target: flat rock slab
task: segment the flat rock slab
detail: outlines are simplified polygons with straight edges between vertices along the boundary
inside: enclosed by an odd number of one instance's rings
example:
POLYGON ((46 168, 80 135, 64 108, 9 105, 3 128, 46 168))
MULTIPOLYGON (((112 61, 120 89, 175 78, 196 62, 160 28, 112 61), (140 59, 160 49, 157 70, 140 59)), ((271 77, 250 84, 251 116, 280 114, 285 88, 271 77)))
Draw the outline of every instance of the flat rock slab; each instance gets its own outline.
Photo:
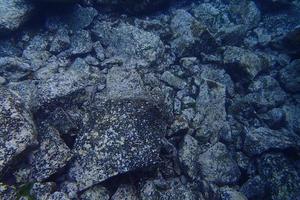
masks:
POLYGON ((75 159, 71 166, 69 173, 70 177, 78 183, 80 191, 101 182, 113 176, 142 168, 156 165, 160 161, 159 156, 160 149, 164 128, 164 124, 161 118, 158 109, 153 105, 151 101, 135 99, 123 99, 121 100, 109 100, 96 102, 91 107, 87 122, 83 131, 81 137, 77 138, 74 149, 75 153, 75 159))
POLYGON ((35 136, 35 127, 30 114, 24 107, 20 99, 17 95, 13 93, 9 90, 0 87, 0 173, 4 167, 10 163, 16 156, 24 151, 28 147, 36 143, 35 136))

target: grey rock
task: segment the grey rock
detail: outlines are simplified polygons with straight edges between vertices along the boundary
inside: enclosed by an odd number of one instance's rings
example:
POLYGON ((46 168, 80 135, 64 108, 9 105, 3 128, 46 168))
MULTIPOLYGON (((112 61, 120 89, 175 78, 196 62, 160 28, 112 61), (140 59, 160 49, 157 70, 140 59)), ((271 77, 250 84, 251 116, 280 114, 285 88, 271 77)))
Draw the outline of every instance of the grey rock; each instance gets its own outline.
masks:
POLYGON ((68 34, 68 30, 66 29, 59 29, 54 37, 54 39, 51 44, 50 48, 50 52, 55 53, 60 53, 62 51, 67 49, 70 45, 70 38, 68 34))
POLYGON ((198 178, 200 174, 200 170, 198 165, 197 164, 198 159, 200 151, 199 150, 200 148, 198 143, 196 139, 191 136, 187 134, 184 138, 180 146, 178 154, 179 160, 182 166, 184 173, 188 175, 190 177, 194 179, 196 179, 198 178))
POLYGON ((224 200, 247 200, 247 197, 245 196, 241 193, 229 187, 222 187, 220 190, 221 195, 221 199, 224 200))
POLYGON ((52 182, 40 183, 37 182, 36 184, 35 182, 30 190, 30 195, 36 199, 37 200, 45 200, 54 192, 56 188, 56 184, 52 182))
POLYGON ((126 69, 118 67, 113 67, 108 71, 107 78, 107 93, 108 98, 114 99, 123 98, 147 98, 146 90, 144 86, 143 87, 143 82, 141 77, 137 71, 133 69, 126 69))
POLYGON ((257 110, 262 112, 270 108, 278 107, 279 106, 283 104, 287 98, 287 96, 285 92, 281 89, 279 84, 275 79, 270 76, 262 76, 257 80, 252 83, 249 87, 249 90, 251 93, 245 96, 246 101, 254 105, 257 110))
POLYGON ((201 52, 211 52, 217 47, 216 43, 214 39, 208 30, 201 24, 190 14, 186 10, 180 9, 175 12, 174 16, 171 21, 170 26, 171 30, 173 33, 173 39, 171 42, 171 46, 173 50, 178 57, 191 56, 199 56, 201 52))
POLYGON ((187 87, 187 83, 185 81, 171 73, 170 71, 166 71, 162 74, 161 79, 162 80, 167 83, 171 86, 175 88, 176 89, 185 89, 183 88, 187 87))
POLYGON ((178 178, 174 178, 176 179, 164 180, 150 180, 145 183, 140 192, 141 200, 153 200, 157 199, 166 200, 170 199, 179 200, 191 200, 202 199, 200 195, 193 191, 191 186, 182 184, 178 178))
POLYGON ((95 49, 97 59, 100 59, 98 60, 103 61, 105 58, 105 51, 102 45, 99 41, 98 41, 94 43, 94 51, 95 49))
POLYGON ((292 132, 287 131, 283 129, 279 131, 269 129, 267 128, 262 127, 252 130, 248 131, 245 138, 244 145, 244 152, 250 156, 258 155, 266 151, 273 149, 281 149, 281 150, 290 148, 299 149, 300 145, 299 140, 300 142, 300 138, 292 132))
POLYGON ((17 81, 29 75, 32 71, 32 69, 30 65, 23 59, 16 57, 1 57, 0 60, 0 72, 1 76, 2 76, 10 81, 17 81))
MULTIPOLYGON (((105 187, 99 186, 95 186, 85 191, 80 197, 80 199, 85 200, 108 200, 110 199, 109 192, 105 187)), ((124 195, 123 198, 125 197, 124 195)))
POLYGON ((60 191, 65 193, 70 199, 78 199, 78 197, 77 192, 79 191, 78 188, 77 184, 74 182, 68 181, 64 181, 60 186, 60 191))
POLYGON ((261 159, 259 166, 259 172, 263 180, 266 184, 266 186, 269 190, 270 194, 269 195, 271 199, 277 200, 281 200, 298 199, 300 192, 300 179, 299 174, 294 167, 287 158, 286 158, 281 154, 265 154, 261 159))
POLYGON ((70 198, 68 198, 68 197, 65 193, 61 192, 56 192, 52 194, 48 197, 48 199, 46 200, 70 200, 70 198))
POLYGON ((153 65, 160 62, 164 51, 164 46, 160 38, 152 33, 143 30, 131 25, 123 23, 113 26, 112 24, 105 22, 100 22, 98 21, 93 28, 93 32, 99 39, 102 45, 107 46, 106 52, 112 56, 117 56, 121 58, 126 66, 130 67, 141 66, 146 66, 153 65))
POLYGON ((8 33, 17 29, 27 21, 32 13, 34 9, 34 6, 29 2, 25 0, 2 0, 0 6, 0 34, 8 34, 8 33))
POLYGON ((138 169, 153 166, 157 164, 159 160, 159 153, 164 126, 159 113, 155 105, 150 101, 140 100, 136 99, 132 100, 128 99, 117 99, 101 102, 95 102, 90 108, 89 120, 86 124, 80 137, 76 141, 74 149, 76 153, 74 161, 69 172, 70 177, 78 182, 80 191, 101 182, 113 176, 138 169))
POLYGON ((0 198, 2 199, 13 200, 17 198, 17 193, 15 188, 11 186, 6 185, 2 183, 0 183, 0 198))
POLYGON ((38 181, 42 181, 46 179, 57 172, 66 165, 68 161, 72 158, 70 150, 64 142, 60 137, 58 131, 52 127, 48 127, 47 125, 42 125, 39 129, 39 139, 40 145, 38 150, 32 152, 30 158, 30 162, 32 169, 31 175, 33 179, 38 181))
POLYGON ((224 63, 229 65, 229 66, 228 70, 233 72, 231 73, 234 73, 239 72, 244 74, 250 78, 251 79, 253 79, 257 74, 263 70, 267 69, 269 66, 269 61, 264 56, 250 51, 242 48, 232 46, 228 46, 224 52, 224 63))
POLYGON ((100 78, 98 72, 93 70, 83 59, 77 58, 71 66, 70 68, 65 71, 62 71, 53 75, 49 78, 41 81, 37 84, 36 88, 37 102, 39 104, 34 107, 40 107, 44 105, 51 104, 60 100, 67 99, 74 94, 78 94, 82 92, 87 86, 92 85, 98 82, 100 78))
POLYGON ((138 194, 134 186, 130 185, 126 185, 122 184, 124 185, 120 185, 117 190, 111 198, 111 200, 123 200, 125 198, 129 200, 139 200, 139 198, 137 194, 138 194))
POLYGON ((281 70, 280 71, 279 76, 280 80, 284 87, 288 92, 296 93, 300 91, 300 59, 297 59, 293 61, 287 66, 281 70))
POLYGON ((0 172, 9 164, 13 161, 15 157, 24 151, 29 147, 36 144, 35 134, 36 136, 35 126, 31 114, 24 106, 22 102, 20 97, 11 91, 7 89, 0 87, 0 135, 0 172))
POLYGON ((265 193, 265 183, 261 178, 260 176, 256 176, 252 178, 251 178, 244 183, 240 189, 240 193, 241 192, 249 199, 260 199, 264 197, 265 193))
POLYGON ((204 153, 199 155, 198 160, 198 164, 200 168, 202 176, 207 180, 219 185, 231 184, 235 183, 239 180, 241 173, 236 162, 233 160, 227 149, 225 145, 221 143, 217 143, 209 149, 204 153))
POLYGON ((226 125, 226 115, 225 105, 226 91, 225 86, 217 82, 207 79, 202 78, 198 80, 197 84, 199 88, 199 92, 198 96, 196 100, 196 110, 197 114, 193 121, 194 127, 198 130, 196 134, 197 139, 203 144, 208 144, 202 147, 206 148, 215 144, 219 137, 220 132, 226 125))
POLYGON ((70 52, 72 55, 77 55, 84 54, 88 53, 92 51, 93 45, 90 32, 85 30, 78 30, 72 35, 70 39, 71 43, 70 52))

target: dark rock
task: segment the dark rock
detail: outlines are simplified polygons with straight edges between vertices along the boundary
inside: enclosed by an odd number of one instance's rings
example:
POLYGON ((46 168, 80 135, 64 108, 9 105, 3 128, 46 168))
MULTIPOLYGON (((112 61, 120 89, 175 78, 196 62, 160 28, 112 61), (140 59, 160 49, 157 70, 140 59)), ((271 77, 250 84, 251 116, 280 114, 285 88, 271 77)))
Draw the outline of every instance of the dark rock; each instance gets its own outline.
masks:
POLYGON ((141 198, 143 200, 153 200, 157 199, 166 200, 170 199, 179 200, 191 200, 202 199, 202 195, 194 191, 193 192, 192 186, 188 184, 187 185, 180 183, 180 179, 176 178, 164 181, 166 180, 150 180, 145 183, 140 192, 141 198))
POLYGON ((77 4, 73 6, 67 15, 63 16, 61 20, 66 24, 67 24, 69 28, 74 31, 81 30, 88 27, 93 21, 93 20, 97 15, 98 14, 97 10, 92 7, 82 7, 81 5, 77 4))
POLYGON ((256 176, 252 178, 251 178, 244 183, 240 189, 240 193, 241 192, 249 199, 261 199, 264 197, 265 193, 265 184, 263 180, 262 180, 260 176, 256 176))
POLYGON ((116 56, 121 58, 126 66, 130 67, 141 66, 147 66, 159 63, 164 52, 164 47, 162 42, 159 37, 151 33, 138 28, 129 24, 121 23, 116 26, 106 22, 100 22, 98 21, 93 28, 94 33, 100 40, 103 45, 107 46, 106 52, 112 56, 116 56))
POLYGON ((300 92, 300 59, 292 61, 288 66, 287 66, 281 70, 280 69, 279 77, 284 87, 288 92, 295 93, 300 92))
MULTIPOLYGON (((246 75, 248 78, 253 79, 257 74, 263 70, 267 69, 269 67, 269 63, 268 59, 266 59, 264 55, 259 54, 237 47, 232 46, 228 46, 225 51, 223 57, 224 55, 224 63, 228 65, 229 65, 228 70, 229 71, 233 73, 246 75)), ((236 77, 240 79, 242 77, 236 77)))
POLYGON ((244 143, 244 149, 245 153, 251 156, 258 155, 266 151, 274 149, 280 149, 282 150, 291 148, 298 149, 300 148, 300 142, 299 144, 300 139, 299 136, 298 136, 291 132, 289 132, 283 129, 279 131, 269 129, 267 128, 261 127, 256 129, 248 131, 246 134, 246 137, 244 143))
POLYGON ((27 21, 32 14, 34 7, 29 1, 23 0, 2 0, 0 6, 0 34, 8 34, 8 33, 17 29, 27 21))
POLYGON ((34 123, 32 119, 31 114, 24 106, 19 96, 7 89, 1 87, 0 90, 0 138, 0 147, 1 151, 0 156, 0 172, 8 165, 14 160, 14 158, 24 151, 29 147, 36 144, 35 136, 36 132, 34 123))
POLYGON ((300 179, 299 175, 292 164, 291 164, 289 160, 285 158, 282 154, 267 154, 262 157, 259 166, 259 172, 263 180, 266 184, 266 188, 269 193, 268 196, 272 199, 284 200, 297 199, 300 194, 300 179))
POLYGON ((58 131, 52 127, 48 127, 43 125, 39 129, 39 139, 40 145, 38 150, 32 152, 30 158, 30 162, 32 169, 31 175, 33 179, 38 181, 42 181, 46 179, 57 172, 66 165, 68 161, 72 158, 70 150, 64 142, 60 137, 58 131))
POLYGON ((285 120, 285 113, 283 109, 279 108, 275 108, 265 113, 258 116, 272 129, 276 129, 275 130, 280 128, 284 126, 285 120))
POLYGON ((65 193, 61 192, 56 192, 52 194, 48 197, 48 199, 46 200, 72 200, 69 198, 68 197, 65 193))
POLYGON ((104 102, 96 102, 91 106, 89 119, 80 137, 76 141, 74 149, 76 153, 75 161, 72 164, 69 175, 78 182, 80 191, 116 175, 143 168, 152 166, 157 164, 159 160, 159 153, 162 134, 164 133, 163 123, 159 116, 159 112, 152 102, 136 99, 134 100, 126 99, 116 100, 108 100, 104 102))
POLYGON ((101 5, 113 6, 119 8, 121 8, 132 13, 143 13, 148 12, 153 10, 158 9, 165 5, 166 5, 171 1, 169 0, 141 0, 137 1, 133 0, 125 0, 127 1, 117 0, 113 1, 109 0, 96 0, 97 3, 101 5))
POLYGON ((186 10, 178 9, 175 14, 171 21, 170 27, 173 34, 173 39, 171 42, 171 46, 173 50, 178 57, 189 56, 199 56, 201 52, 211 52, 216 49, 217 45, 214 39, 208 30, 202 25, 190 14, 186 10))

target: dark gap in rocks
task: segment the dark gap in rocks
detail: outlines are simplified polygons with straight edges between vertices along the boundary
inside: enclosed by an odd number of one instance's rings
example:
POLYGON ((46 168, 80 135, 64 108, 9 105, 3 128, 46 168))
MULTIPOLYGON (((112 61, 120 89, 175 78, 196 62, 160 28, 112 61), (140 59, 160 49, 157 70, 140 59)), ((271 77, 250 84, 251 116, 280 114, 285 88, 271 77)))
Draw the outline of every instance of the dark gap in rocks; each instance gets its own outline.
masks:
POLYGON ((265 13, 271 13, 276 14, 282 12, 286 12, 286 11, 291 9, 292 7, 292 5, 288 3, 285 2, 275 1, 275 4, 273 0, 255 0, 256 5, 260 8, 259 9, 265 13))
POLYGON ((74 129, 73 131, 72 129, 70 134, 60 134, 60 136, 67 146, 71 149, 73 149, 74 146, 76 141, 77 135, 76 133, 72 135, 72 132, 76 132, 78 131, 74 129))

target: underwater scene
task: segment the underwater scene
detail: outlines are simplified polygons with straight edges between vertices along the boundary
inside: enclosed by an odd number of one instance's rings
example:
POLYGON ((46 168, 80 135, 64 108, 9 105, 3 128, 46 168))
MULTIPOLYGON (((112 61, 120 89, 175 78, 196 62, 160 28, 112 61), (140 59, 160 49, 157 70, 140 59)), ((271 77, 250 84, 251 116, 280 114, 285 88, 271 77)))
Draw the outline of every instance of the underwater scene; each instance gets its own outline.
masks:
POLYGON ((48 0, 0 0, 0 200, 300 200, 300 0, 48 0))

